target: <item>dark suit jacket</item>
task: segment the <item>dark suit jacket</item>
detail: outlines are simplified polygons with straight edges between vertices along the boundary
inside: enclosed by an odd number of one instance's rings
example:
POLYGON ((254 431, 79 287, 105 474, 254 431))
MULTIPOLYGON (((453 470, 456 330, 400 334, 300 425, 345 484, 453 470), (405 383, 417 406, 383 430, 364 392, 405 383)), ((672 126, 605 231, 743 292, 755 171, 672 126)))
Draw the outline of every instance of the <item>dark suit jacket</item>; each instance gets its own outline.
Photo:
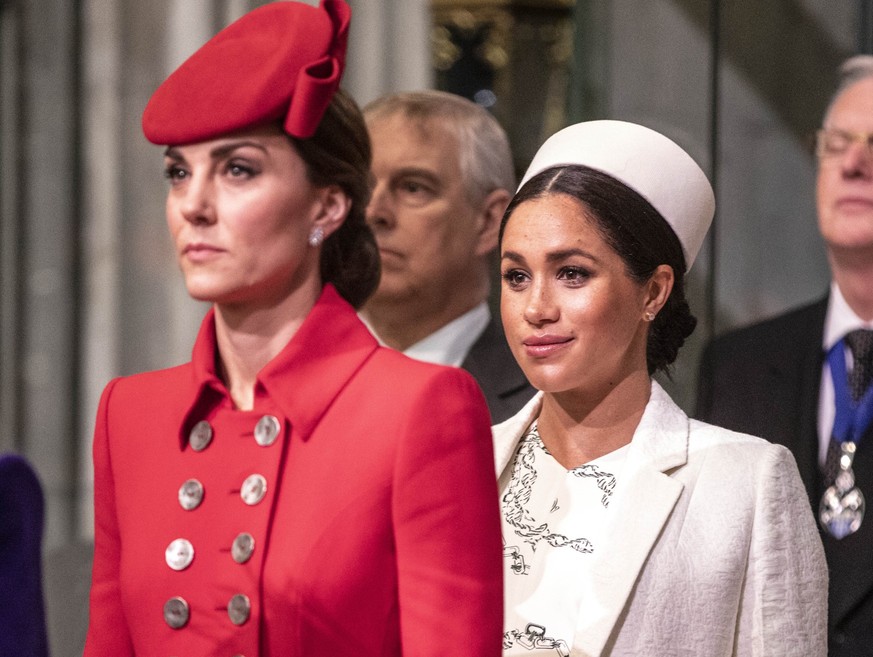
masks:
POLYGON ((474 344, 461 366, 473 375, 479 384, 485 396, 491 415, 492 423, 497 424, 509 418, 521 409, 523 405, 533 397, 536 391, 528 382, 510 350, 498 319, 492 316, 491 320, 474 344))
MULTIPOLYGON (((729 333, 713 341, 704 351, 700 369, 697 416, 707 422, 755 435, 786 446, 793 452, 816 518, 823 486, 818 465, 817 410, 823 360, 822 340, 827 303, 824 299, 755 325, 729 333)), ((830 570, 829 613, 829 656, 834 657, 869 656, 873 650, 873 513, 869 513, 858 532, 839 541, 821 533, 830 570)), ((867 495, 868 505, 873 503, 873 432, 868 431, 856 454, 855 471, 857 486, 867 495)))

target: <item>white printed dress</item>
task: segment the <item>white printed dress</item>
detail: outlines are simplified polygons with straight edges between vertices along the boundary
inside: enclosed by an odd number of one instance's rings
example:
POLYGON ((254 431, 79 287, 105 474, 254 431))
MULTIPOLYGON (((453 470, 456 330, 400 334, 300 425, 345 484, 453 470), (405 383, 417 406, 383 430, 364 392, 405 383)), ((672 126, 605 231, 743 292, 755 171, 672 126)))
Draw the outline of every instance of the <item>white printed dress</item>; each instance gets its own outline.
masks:
POLYGON ((627 454, 627 446, 569 471, 556 461, 544 446, 535 421, 521 440, 513 459, 511 477, 500 498, 503 529, 506 612, 503 644, 505 657, 558 655, 569 656, 575 632, 587 604, 593 604, 587 584, 592 557, 597 550, 618 474, 627 454))

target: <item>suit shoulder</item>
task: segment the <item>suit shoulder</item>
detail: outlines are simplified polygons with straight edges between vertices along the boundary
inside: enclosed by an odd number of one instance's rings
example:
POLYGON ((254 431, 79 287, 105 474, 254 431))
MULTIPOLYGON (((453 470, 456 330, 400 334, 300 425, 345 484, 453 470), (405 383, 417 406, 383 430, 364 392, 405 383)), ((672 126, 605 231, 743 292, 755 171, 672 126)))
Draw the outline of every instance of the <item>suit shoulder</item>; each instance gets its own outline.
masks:
POLYGON ((745 327, 735 329, 715 338, 706 345, 702 358, 702 366, 704 371, 716 364, 733 369, 747 363, 758 367, 762 361, 778 360, 784 362, 786 358, 793 358, 802 344, 804 349, 820 342, 827 305, 827 299, 793 309, 781 314, 745 327))
POLYGON ((493 316, 487 327, 474 343, 461 366, 469 372, 479 384, 487 400, 493 421, 499 422, 510 417, 521 408, 524 404, 535 392, 512 354, 500 325, 493 316))
POLYGON ((477 369, 483 371, 497 367, 505 369, 507 364, 513 367, 518 367, 507 343, 501 324, 492 317, 488 324, 471 346, 462 366, 475 374, 477 369))
POLYGON ((807 333, 810 329, 810 324, 819 319, 823 320, 826 307, 826 299, 817 302, 794 308, 783 313, 749 325, 729 331, 711 341, 710 346, 715 349, 736 345, 751 343, 759 344, 763 341, 776 341, 783 342, 787 335, 791 335, 801 331, 807 333))

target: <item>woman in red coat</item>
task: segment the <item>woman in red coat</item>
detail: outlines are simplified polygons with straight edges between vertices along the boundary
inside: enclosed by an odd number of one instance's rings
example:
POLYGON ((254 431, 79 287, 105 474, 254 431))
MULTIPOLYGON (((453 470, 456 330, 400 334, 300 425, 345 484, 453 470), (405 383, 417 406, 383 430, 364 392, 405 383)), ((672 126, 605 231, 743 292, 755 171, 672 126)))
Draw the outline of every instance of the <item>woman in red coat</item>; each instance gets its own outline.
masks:
POLYGON ((339 89, 350 10, 341 0, 324 0, 319 8, 293 2, 276 2, 253 11, 217 35, 170 76, 153 95, 142 118, 145 136, 165 150, 168 224, 189 294, 212 303, 186 365, 111 381, 101 399, 95 433, 95 557, 86 656, 392 656, 500 655, 502 615, 501 544, 487 409, 474 381, 464 371, 416 362, 378 345, 354 312, 378 283, 378 254, 363 215, 369 192, 369 141, 357 107, 339 89))

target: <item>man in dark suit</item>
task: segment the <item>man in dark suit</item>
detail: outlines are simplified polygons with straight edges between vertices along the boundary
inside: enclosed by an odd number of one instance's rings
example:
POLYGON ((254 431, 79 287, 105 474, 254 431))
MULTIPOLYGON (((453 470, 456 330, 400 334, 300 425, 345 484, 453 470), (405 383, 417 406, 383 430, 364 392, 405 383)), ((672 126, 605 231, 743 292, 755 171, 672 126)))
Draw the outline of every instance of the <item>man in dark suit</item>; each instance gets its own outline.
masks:
POLYGON ((873 652, 873 511, 866 520, 856 508, 856 491, 861 491, 873 505, 873 422, 866 422, 865 417, 873 417, 873 386, 869 383, 873 365, 873 253, 873 56, 858 56, 847 61, 841 69, 841 82, 826 112, 822 128, 817 134, 817 209, 819 229, 826 246, 832 277, 828 295, 812 304, 716 339, 706 348, 701 365, 697 414, 701 419, 787 445, 794 454, 820 527, 830 572, 829 603, 829 656, 834 657, 859 657, 873 652))
POLYGON ((477 379, 486 397, 494 423, 513 415, 534 393, 507 347, 499 319, 492 317, 487 302, 500 222, 516 183, 507 136, 495 119, 483 108, 459 96, 436 90, 383 96, 363 109, 373 145, 373 171, 377 182, 366 215, 376 237, 382 259, 382 278, 378 289, 362 310, 362 317, 383 343, 421 360, 464 367, 477 379))

